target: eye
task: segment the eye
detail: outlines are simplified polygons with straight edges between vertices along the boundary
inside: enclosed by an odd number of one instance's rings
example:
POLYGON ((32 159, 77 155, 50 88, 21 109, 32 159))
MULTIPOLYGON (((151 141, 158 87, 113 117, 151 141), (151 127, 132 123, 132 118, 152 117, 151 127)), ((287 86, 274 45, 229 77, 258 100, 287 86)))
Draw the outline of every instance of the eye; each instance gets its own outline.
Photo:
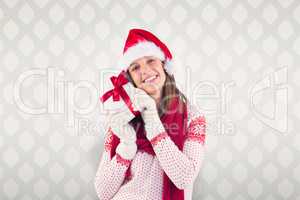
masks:
POLYGON ((149 58, 147 62, 149 63, 153 63, 155 60, 151 58, 150 59, 149 58))
POLYGON ((130 70, 130 71, 134 71, 139 69, 139 65, 133 65, 130 70))

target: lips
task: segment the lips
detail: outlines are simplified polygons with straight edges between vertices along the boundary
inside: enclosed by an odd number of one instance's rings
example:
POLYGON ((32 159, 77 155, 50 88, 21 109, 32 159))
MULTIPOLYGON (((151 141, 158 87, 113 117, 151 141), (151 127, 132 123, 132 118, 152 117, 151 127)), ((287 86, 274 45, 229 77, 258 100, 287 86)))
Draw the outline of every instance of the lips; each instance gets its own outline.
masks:
POLYGON ((158 75, 154 75, 154 76, 149 77, 142 82, 144 83, 151 83, 155 81, 157 79, 158 75))

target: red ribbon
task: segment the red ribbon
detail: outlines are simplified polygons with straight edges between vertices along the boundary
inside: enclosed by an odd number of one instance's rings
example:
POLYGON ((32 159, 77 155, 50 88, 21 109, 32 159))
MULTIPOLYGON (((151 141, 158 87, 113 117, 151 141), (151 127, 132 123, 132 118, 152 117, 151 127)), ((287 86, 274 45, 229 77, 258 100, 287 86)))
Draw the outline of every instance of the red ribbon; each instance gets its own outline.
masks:
POLYGON ((112 95, 113 101, 119 101, 121 97, 131 112, 136 116, 141 112, 137 111, 134 111, 132 103, 129 96, 128 95, 123 87, 123 85, 127 84, 128 83, 128 79, 126 78, 125 73, 123 70, 116 78, 116 76, 112 76, 110 79, 114 87, 114 88, 104 93, 100 99, 103 104, 108 98, 110 98, 112 95))

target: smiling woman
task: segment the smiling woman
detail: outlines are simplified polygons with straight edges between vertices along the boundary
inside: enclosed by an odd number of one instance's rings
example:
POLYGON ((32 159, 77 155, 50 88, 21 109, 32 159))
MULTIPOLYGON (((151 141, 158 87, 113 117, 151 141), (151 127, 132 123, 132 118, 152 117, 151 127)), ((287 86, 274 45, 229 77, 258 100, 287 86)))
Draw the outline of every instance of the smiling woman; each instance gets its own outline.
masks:
POLYGON ((161 91, 166 79, 166 76, 163 67, 162 61, 155 57, 151 56, 146 56, 136 60, 129 66, 128 71, 129 74, 135 86, 146 91, 148 94, 155 98, 156 101, 159 101, 160 94, 158 93, 161 91))
POLYGON ((162 115, 164 110, 166 110, 170 102, 171 97, 178 96, 185 102, 187 101, 185 95, 179 91, 179 90, 176 86, 174 76, 167 73, 164 67, 165 62, 153 56, 144 56, 144 57, 134 60, 127 70, 128 78, 133 84, 136 87, 142 89, 149 95, 153 98, 158 106, 158 111, 160 116, 162 115))
POLYGON ((104 149, 95 179, 95 188, 99 199, 128 200, 139 200, 143 199, 152 200, 192 200, 193 182, 198 174, 202 163, 204 154, 205 132, 205 117, 185 97, 176 86, 174 77, 170 70, 172 55, 169 50, 158 38, 148 31, 140 29, 131 29, 126 41, 120 66, 124 67, 130 81, 136 88, 136 92, 140 98, 134 98, 132 103, 143 108, 140 115, 129 121, 127 116, 122 111, 111 114, 108 119, 104 149))

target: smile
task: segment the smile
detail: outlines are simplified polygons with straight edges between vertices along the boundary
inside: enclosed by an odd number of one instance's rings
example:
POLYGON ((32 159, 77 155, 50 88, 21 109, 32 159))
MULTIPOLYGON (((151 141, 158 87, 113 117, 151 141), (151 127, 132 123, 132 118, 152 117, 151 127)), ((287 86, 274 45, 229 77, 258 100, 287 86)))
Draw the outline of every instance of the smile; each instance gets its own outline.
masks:
POLYGON ((143 83, 151 83, 155 82, 155 81, 158 77, 158 75, 153 75, 155 76, 152 76, 144 80, 143 83))

